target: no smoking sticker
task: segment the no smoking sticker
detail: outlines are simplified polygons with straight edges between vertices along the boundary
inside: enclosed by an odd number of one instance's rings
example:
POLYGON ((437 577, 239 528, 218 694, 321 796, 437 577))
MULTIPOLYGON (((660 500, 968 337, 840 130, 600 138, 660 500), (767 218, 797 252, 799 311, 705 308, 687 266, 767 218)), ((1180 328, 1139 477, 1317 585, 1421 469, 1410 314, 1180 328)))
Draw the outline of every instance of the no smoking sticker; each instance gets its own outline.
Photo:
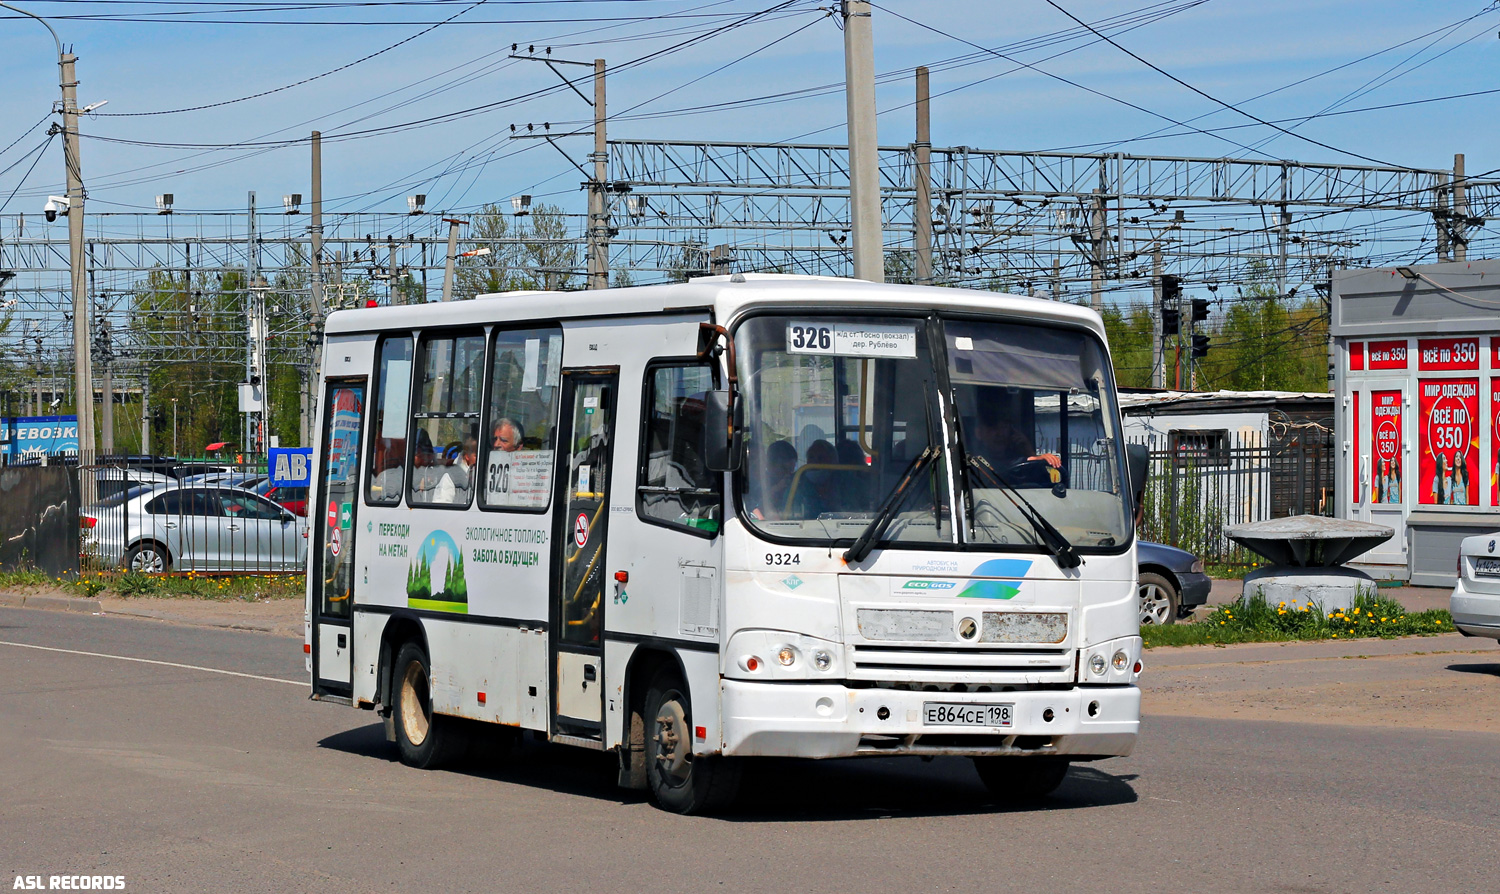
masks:
POLYGON ((336 557, 341 553, 341 531, 335 528, 331 533, 329 546, 331 554, 336 557))
POLYGON ((581 549, 588 543, 589 527, 588 518, 586 513, 580 512, 575 519, 574 532, 574 537, 577 547, 581 549))

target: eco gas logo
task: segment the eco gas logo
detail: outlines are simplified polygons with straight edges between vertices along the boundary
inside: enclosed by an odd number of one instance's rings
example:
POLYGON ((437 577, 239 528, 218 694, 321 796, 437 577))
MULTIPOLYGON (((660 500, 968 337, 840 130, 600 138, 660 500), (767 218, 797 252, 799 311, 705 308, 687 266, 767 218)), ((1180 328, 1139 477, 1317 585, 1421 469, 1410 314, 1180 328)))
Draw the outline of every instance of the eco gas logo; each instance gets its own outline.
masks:
POLYGON ((968 598, 1011 599, 1019 593, 1022 580, 1033 563, 1029 560, 1013 559, 992 559, 982 563, 971 572, 973 577, 1012 578, 1017 580, 972 580, 958 596, 968 598))
POLYGON ((902 589, 911 590, 934 591, 949 590, 957 587, 957 582, 945 580, 919 580, 910 580, 904 583, 902 589))

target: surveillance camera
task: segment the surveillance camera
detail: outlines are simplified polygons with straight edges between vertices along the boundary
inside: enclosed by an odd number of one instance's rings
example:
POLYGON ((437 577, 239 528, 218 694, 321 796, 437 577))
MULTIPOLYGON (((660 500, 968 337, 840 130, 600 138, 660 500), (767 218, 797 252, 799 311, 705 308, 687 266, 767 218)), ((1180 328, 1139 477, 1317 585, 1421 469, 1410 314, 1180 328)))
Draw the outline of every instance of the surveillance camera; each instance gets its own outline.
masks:
POLYGON ((49 405, 50 408, 55 409, 61 405, 62 401, 60 397, 59 397, 53 399, 49 405))
POLYGON ((49 222, 55 221, 60 210, 63 214, 67 213, 70 203, 68 198, 56 196, 49 196, 48 200, 43 209, 46 220, 49 222))

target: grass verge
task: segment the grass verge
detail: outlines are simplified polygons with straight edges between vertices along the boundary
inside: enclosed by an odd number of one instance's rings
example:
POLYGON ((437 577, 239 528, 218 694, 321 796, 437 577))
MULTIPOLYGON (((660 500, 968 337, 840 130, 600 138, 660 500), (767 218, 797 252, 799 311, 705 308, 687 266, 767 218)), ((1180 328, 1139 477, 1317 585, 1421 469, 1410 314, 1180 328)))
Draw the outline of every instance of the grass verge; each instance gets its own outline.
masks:
POLYGON ((34 570, 0 572, 0 590, 47 588, 85 597, 179 597, 252 602, 273 599, 303 598, 305 577, 301 574, 238 574, 208 575, 191 572, 177 574, 151 575, 138 572, 94 571, 58 577, 34 570))
POLYGON ((1409 614, 1397 601, 1374 594, 1361 593, 1350 609, 1323 613, 1318 606, 1293 602, 1270 605, 1260 596, 1252 597, 1248 603, 1235 603, 1217 608, 1204 619, 1191 623, 1140 628, 1146 648, 1189 645, 1222 645, 1236 643, 1382 638, 1449 633, 1455 630, 1449 612, 1438 609, 1409 614))

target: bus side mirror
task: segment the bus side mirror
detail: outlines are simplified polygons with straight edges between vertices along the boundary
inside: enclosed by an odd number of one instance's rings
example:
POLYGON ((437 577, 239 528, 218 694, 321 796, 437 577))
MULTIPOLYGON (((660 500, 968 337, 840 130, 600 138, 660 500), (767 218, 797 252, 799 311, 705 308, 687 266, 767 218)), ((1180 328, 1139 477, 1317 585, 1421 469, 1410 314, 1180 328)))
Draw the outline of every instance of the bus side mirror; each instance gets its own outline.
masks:
POLYGON ((705 467, 714 472, 734 471, 739 468, 741 451, 741 437, 739 426, 736 424, 732 440, 728 434, 730 418, 729 410, 730 394, 729 390, 716 390, 705 393, 705 407, 703 421, 703 446, 702 455, 705 467))
POLYGON ((1150 466, 1149 449, 1145 444, 1127 444, 1125 448, 1127 472, 1131 491, 1133 516, 1139 525, 1144 507, 1144 498, 1150 466))

